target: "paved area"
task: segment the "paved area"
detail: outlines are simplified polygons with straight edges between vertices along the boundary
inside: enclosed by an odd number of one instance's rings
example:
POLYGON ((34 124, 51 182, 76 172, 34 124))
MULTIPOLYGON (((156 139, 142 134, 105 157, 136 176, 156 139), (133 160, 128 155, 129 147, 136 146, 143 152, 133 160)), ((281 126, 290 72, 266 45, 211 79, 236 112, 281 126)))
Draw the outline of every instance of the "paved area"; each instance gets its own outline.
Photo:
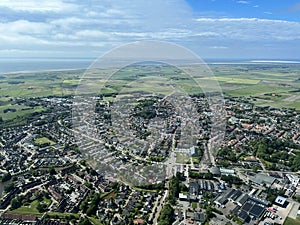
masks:
MULTIPOLYGON (((276 205, 272 205, 272 208, 277 208, 278 210, 277 212, 273 213, 268 213, 264 220, 263 220, 258 224, 260 225, 264 225, 267 221, 267 223, 272 224, 276 223, 279 224, 283 224, 286 219, 289 215, 290 218, 290 212, 294 210, 294 206, 297 209, 298 209, 297 206, 294 205, 296 204, 300 205, 298 203, 290 202, 289 203, 286 208, 280 207, 276 205)), ((297 217, 297 212, 298 210, 296 210, 296 215, 297 217)))
POLYGON ((300 206, 300 204, 296 202, 293 202, 293 205, 289 213, 288 217, 293 218, 291 219, 295 219, 297 218, 297 214, 300 206))

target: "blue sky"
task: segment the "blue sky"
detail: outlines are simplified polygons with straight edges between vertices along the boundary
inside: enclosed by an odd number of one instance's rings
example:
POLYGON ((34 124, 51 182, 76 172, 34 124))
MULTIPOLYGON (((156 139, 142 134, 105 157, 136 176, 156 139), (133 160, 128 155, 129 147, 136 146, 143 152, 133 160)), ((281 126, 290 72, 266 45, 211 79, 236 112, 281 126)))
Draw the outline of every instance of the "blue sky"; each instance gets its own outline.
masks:
POLYGON ((0 57, 98 57, 113 48, 132 41, 153 40, 169 41, 186 47, 198 54, 202 59, 238 59, 242 58, 261 59, 300 59, 300 1, 290 0, 193 0, 154 0, 150 1, 140 0, 43 0, 0 0, 0 57))

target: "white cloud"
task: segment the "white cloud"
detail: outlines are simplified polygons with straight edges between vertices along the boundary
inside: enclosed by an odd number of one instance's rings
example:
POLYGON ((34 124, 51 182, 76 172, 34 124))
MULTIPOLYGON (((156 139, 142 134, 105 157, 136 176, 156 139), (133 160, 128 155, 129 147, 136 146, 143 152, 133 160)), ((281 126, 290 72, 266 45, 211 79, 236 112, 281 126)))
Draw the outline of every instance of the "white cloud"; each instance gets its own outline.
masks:
POLYGON ((224 50, 229 48, 226 46, 213 46, 209 48, 215 49, 224 50))
POLYGON ((299 40, 300 34, 300 23, 281 20, 271 20, 255 18, 200 18, 196 20, 198 23, 198 29, 205 30, 209 32, 214 32, 224 39, 231 39, 243 41, 262 41, 266 40, 270 41, 295 40, 299 40))
POLYGON ((0 35, 3 34, 27 34, 31 36, 35 35, 44 34, 45 34, 50 31, 51 27, 49 24, 37 22, 30 22, 26 20, 19 20, 15 21, 6 23, 0 23, 0 35))
MULTIPOLYGON (((150 1, 134 0, 125 0, 121 2, 116 0, 87 1, 71 0, 39 0, 16 0, 12 1, 0 0, 0 7, 10 8, 12 14, 22 12, 23 20, 14 19, 0 21, 0 49, 14 49, 36 52, 48 52, 52 50, 55 53, 64 52, 73 56, 73 52, 82 52, 82 54, 93 54, 100 51, 106 51, 123 43, 141 40, 160 40, 171 41, 188 46, 192 49, 202 46, 212 51, 223 50, 229 50, 234 46, 248 45, 249 50, 254 46, 264 46, 257 43, 267 42, 272 43, 300 40, 300 23, 281 20, 270 20, 255 18, 193 18, 194 14, 183 0, 167 0, 163 1, 157 0, 150 1)), ((11 52, 17 54, 17 50, 11 52)), ((238 1, 244 3, 249 1, 238 1)))
POLYGON ((14 11, 18 11, 39 12, 59 12, 64 11, 73 10, 78 8, 77 5, 70 3, 66 3, 61 0, 38 0, 40 1, 32 0, 1 0, 0 3, 0 7, 5 7, 10 9, 14 11))
POLYGON ((250 2, 249 1, 241 0, 239 1, 237 1, 237 3, 242 4, 250 4, 250 2))

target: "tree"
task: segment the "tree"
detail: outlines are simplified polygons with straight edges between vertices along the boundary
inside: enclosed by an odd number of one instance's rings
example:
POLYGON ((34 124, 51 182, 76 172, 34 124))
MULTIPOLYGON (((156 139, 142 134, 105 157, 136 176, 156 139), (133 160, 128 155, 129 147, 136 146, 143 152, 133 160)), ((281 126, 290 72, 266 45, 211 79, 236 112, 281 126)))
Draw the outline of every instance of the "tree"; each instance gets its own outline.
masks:
POLYGON ((54 175, 58 173, 56 171, 53 167, 49 169, 49 171, 50 175, 54 175))
POLYGON ((177 197, 178 199, 180 189, 179 184, 179 176, 177 175, 175 176, 170 179, 169 186, 169 194, 168 198, 169 202, 173 205, 175 204, 177 197))
POLYGON ((92 200, 92 202, 91 202, 89 207, 86 212, 86 213, 88 216, 95 215, 96 213, 97 208, 100 201, 100 197, 97 193, 96 195, 92 200))
POLYGON ((79 225, 93 225, 89 220, 88 218, 81 218, 78 224, 79 225))
POLYGON ((40 202, 37 206, 37 210, 41 213, 48 211, 47 210, 47 204, 43 203, 40 202))
POLYGON ((6 173, 2 178, 1 181, 4 182, 9 181, 12 177, 10 173, 6 173))
POLYGON ((22 200, 20 197, 17 197, 11 200, 11 209, 14 210, 12 209, 16 209, 20 207, 21 207, 22 203, 21 199, 22 200))
POLYGON ((170 225, 172 224, 174 220, 173 215, 174 211, 171 205, 170 204, 166 204, 162 209, 158 219, 158 225, 170 225))
POLYGON ((9 184, 4 187, 4 191, 7 193, 14 189, 15 188, 15 184, 13 183, 11 183, 9 184))
POLYGON ((233 184, 240 185, 244 182, 238 177, 230 175, 222 175, 221 178, 222 180, 229 183, 229 184, 233 184))

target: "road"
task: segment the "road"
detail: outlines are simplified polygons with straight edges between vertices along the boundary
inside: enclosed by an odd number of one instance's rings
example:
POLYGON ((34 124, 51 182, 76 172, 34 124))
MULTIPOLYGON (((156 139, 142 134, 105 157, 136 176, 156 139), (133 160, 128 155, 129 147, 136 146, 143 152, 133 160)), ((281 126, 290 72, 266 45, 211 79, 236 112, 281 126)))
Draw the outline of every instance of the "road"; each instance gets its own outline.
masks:
POLYGON ((161 199, 159 205, 158 203, 157 211, 154 218, 153 223, 155 225, 157 224, 158 218, 162 209, 162 206, 163 208, 165 201, 166 203, 166 199, 168 195, 168 182, 166 182, 167 190, 165 190, 163 197, 161 199))

